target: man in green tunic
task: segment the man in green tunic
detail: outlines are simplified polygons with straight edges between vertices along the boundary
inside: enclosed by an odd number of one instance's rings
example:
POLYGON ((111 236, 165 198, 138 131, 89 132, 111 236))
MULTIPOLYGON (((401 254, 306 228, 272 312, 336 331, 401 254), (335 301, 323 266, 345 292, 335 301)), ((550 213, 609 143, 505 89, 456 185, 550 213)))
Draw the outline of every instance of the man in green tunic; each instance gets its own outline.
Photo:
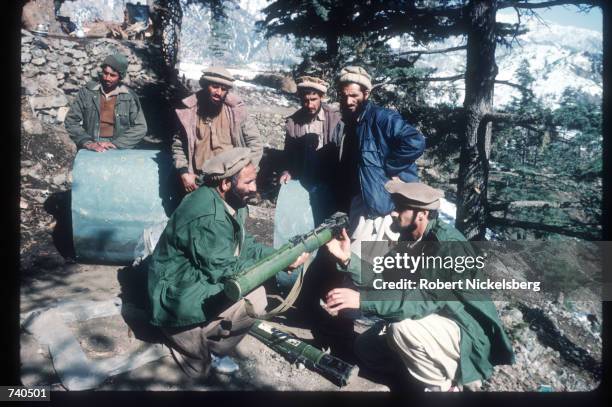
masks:
MULTIPOLYGON (((184 198, 169 220, 152 255, 148 271, 148 291, 152 314, 151 323, 159 327, 166 337, 175 359, 186 374, 194 378, 207 376, 211 365, 211 353, 224 356, 232 353, 237 345, 254 323, 253 314, 262 314, 267 304, 265 290, 261 286, 233 305, 223 294, 223 280, 240 272, 253 265, 260 259, 272 253, 272 249, 256 242, 245 232, 244 223, 247 215, 246 204, 247 198, 256 192, 256 168, 251 161, 251 149, 240 147, 224 152, 208 160, 203 168, 203 186, 184 198)), ((303 254, 288 269, 293 269, 305 261, 307 254, 303 254)))
MULTIPOLYGON (((467 292, 458 289, 442 295, 434 290, 409 289, 401 291, 399 297, 389 300, 370 300, 364 295, 365 283, 361 277, 361 259, 351 253, 349 236, 344 232, 343 240, 334 239, 327 244, 329 250, 338 259, 339 268, 349 271, 360 289, 336 288, 328 292, 324 308, 333 316, 343 309, 359 309, 365 314, 374 314, 384 319, 357 338, 354 345, 355 353, 365 366, 380 371, 402 368, 428 391, 457 391, 465 387, 471 390, 479 389, 483 380, 491 376, 494 365, 513 363, 514 357, 510 342, 498 317, 494 304, 480 293, 477 301, 467 292)), ((392 197, 396 209, 391 214, 395 231, 400 233, 400 241, 409 241, 417 256, 433 246, 429 254, 455 257, 475 254, 468 244, 457 243, 467 241, 459 231, 437 218, 437 211, 443 192, 421 183, 406 183, 394 179, 384 185, 392 197)), ((439 270, 428 273, 421 269, 416 272, 421 277, 433 277, 439 270)))

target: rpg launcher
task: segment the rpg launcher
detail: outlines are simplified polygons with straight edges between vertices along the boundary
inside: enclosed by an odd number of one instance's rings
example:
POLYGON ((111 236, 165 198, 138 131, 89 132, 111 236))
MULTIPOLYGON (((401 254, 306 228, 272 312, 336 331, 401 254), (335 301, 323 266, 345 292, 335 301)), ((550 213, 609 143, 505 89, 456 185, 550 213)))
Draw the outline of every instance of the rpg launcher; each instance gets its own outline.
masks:
POLYGON ((250 334, 252 335, 286 358, 291 363, 301 363, 308 368, 319 373, 340 387, 345 386, 356 373, 357 369, 353 366, 312 346, 289 334, 276 328, 265 322, 257 320, 250 330, 250 334))
POLYGON ((233 276, 227 279, 224 284, 224 291, 227 297, 233 301, 237 301, 262 284, 267 280, 286 268, 290 265, 304 252, 312 252, 328 242, 335 236, 340 236, 342 228, 348 228, 348 219, 347 215, 341 212, 336 212, 312 231, 303 235, 299 235, 292 238, 285 244, 272 254, 262 259, 258 262, 238 275, 233 276))

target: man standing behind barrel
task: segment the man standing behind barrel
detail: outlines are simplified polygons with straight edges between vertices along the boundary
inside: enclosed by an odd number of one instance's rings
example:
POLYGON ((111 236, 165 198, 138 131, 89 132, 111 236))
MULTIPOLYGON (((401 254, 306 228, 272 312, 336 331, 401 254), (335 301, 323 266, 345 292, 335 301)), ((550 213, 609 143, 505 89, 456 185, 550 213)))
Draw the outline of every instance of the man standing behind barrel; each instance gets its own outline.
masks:
MULTIPOLYGON (((256 170, 250 149, 238 147, 224 152, 208 160, 202 167, 204 185, 185 197, 168 222, 153 253, 148 272, 148 290, 152 313, 151 324, 160 327, 167 338, 176 361, 188 376, 205 378, 211 366, 211 354, 224 355, 231 353, 255 321, 247 312, 248 307, 255 314, 262 314, 267 304, 265 290, 261 286, 236 303, 230 304, 223 291, 223 279, 237 274, 251 266, 263 257, 272 253, 273 249, 257 243, 245 232, 246 204, 248 197, 256 192, 256 170)), ((308 256, 304 253, 288 268, 292 269, 302 264, 308 256)))
POLYGON ((117 148, 122 149, 130 149, 140 142, 147 132, 147 124, 138 97, 122 83, 127 73, 128 62, 125 56, 120 54, 106 56, 102 64, 102 74, 99 82, 92 81, 80 90, 72 104, 65 119, 65 127, 77 147, 99 152, 117 148))
POLYGON ((360 241, 385 240, 397 240, 397 235, 389 229, 392 221, 389 215, 393 208, 390 195, 384 188, 385 183, 393 178, 406 182, 418 181, 417 169, 415 161, 423 153, 425 146, 424 136, 402 118, 398 112, 378 106, 369 101, 370 92, 372 88, 371 77, 362 67, 348 66, 341 70, 338 80, 338 90, 344 130, 338 141, 340 156, 337 190, 342 210, 349 210, 350 236, 353 243, 352 250, 360 254, 360 241))
POLYGON ((248 147, 251 151, 252 162, 257 167, 263 152, 263 147, 259 131, 249 118, 244 102, 237 96, 228 92, 233 86, 234 78, 226 69, 219 67, 210 67, 204 71, 200 81, 201 90, 182 100, 183 106, 175 110, 181 127, 174 136, 172 146, 174 163, 180 175, 182 186, 186 192, 191 192, 197 189, 196 181, 197 175, 202 169, 205 162, 218 154, 236 147, 248 147))
POLYGON ((336 157, 333 151, 331 156, 325 147, 332 139, 335 129, 341 119, 339 110, 321 101, 328 89, 328 83, 318 78, 310 76, 303 76, 296 79, 298 95, 303 106, 286 120, 286 133, 284 150, 285 156, 285 169, 280 178, 280 182, 285 183, 293 178, 304 178, 309 181, 316 182, 329 180, 332 175, 330 164, 334 163, 336 157))

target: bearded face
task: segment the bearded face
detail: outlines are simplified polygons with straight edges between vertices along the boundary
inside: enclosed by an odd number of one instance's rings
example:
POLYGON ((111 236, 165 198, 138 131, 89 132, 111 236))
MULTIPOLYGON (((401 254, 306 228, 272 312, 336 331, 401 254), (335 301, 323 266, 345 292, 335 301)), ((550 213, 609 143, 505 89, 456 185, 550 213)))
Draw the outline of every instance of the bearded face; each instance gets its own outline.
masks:
POLYGON ((207 89, 209 97, 209 101, 211 105, 218 107, 222 105, 226 98, 229 90, 227 86, 221 84, 213 83, 208 83, 207 89))
POLYGON ((232 178, 231 186, 228 192, 227 199, 231 206, 237 209, 245 206, 249 199, 255 195, 257 191, 256 180, 257 173, 256 168, 253 164, 248 164, 236 176, 232 178))
POLYGON ((357 117, 362 110, 365 102, 369 96, 369 92, 358 84, 352 83, 341 86, 339 93, 341 113, 344 120, 353 119, 357 117))
POLYGON ((429 212, 425 210, 418 210, 410 208, 405 208, 403 209, 397 209, 390 214, 393 220, 393 222, 390 227, 393 232, 400 233, 400 241, 411 241, 418 240, 423 233, 428 223, 428 216, 429 212))

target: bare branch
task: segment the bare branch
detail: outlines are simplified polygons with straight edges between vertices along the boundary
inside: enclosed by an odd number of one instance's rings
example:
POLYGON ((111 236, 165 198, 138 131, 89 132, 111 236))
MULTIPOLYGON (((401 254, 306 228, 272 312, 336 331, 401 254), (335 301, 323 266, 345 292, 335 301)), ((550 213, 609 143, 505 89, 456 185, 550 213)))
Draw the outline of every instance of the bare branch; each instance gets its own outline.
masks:
POLYGON ((419 55, 437 54, 442 53, 452 52, 467 49, 467 45, 463 45, 463 46, 452 47, 445 49, 427 51, 429 50, 421 50, 407 51, 396 54, 399 56, 414 54, 419 55))
POLYGON ((601 0, 551 0, 537 3, 533 3, 517 1, 503 1, 498 4, 498 9, 509 8, 509 7, 527 9, 531 9, 548 8, 556 6, 565 5, 572 5, 579 6, 583 5, 594 6, 601 6, 601 0))
POLYGON ((457 75, 446 77, 406 77, 398 78, 379 83, 373 86, 372 89, 373 90, 379 87, 389 84, 399 84, 407 82, 437 82, 448 81, 450 82, 459 80, 464 79, 464 74, 457 75))
POLYGON ((433 82, 438 81, 454 81, 461 80, 465 78, 465 74, 459 74, 457 75, 445 77, 433 77, 415 78, 416 81, 425 81, 429 82, 429 81, 433 82))

